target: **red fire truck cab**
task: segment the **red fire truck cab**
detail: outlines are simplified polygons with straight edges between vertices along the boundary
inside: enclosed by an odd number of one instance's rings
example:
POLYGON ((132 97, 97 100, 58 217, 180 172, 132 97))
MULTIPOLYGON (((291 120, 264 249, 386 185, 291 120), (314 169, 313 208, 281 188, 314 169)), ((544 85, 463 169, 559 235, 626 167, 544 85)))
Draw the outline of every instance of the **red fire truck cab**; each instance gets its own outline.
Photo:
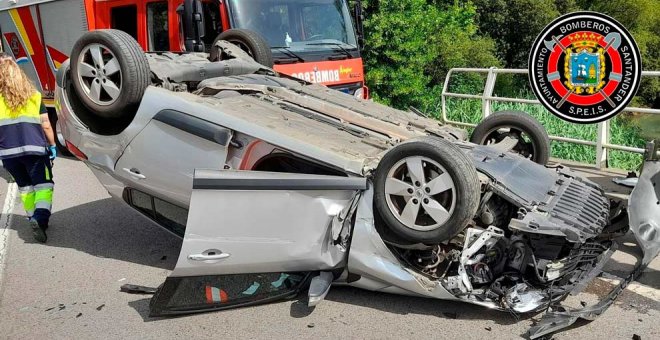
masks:
POLYGON ((0 34, 2 38, 2 50, 11 53, 44 94, 47 105, 52 107, 55 73, 60 64, 66 60, 75 42, 85 31, 111 28, 123 30, 133 36, 146 51, 209 51, 218 35, 230 29, 245 29, 258 33, 270 47, 275 70, 312 82, 319 83, 361 97, 367 96, 359 47, 361 30, 359 3, 351 10, 346 0, 8 0, 0 2, 0 34), (191 23, 190 12, 195 16, 191 23), (352 24, 355 17, 357 29, 352 24))

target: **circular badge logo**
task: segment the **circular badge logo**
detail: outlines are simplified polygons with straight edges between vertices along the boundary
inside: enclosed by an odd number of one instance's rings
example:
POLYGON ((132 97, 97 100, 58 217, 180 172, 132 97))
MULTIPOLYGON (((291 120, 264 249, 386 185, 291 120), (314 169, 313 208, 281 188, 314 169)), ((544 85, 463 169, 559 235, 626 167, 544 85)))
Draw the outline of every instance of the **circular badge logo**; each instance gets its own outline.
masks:
POLYGON ((637 92, 641 79, 641 61, 639 49, 630 33, 619 23, 611 17, 596 12, 577 12, 565 15, 550 23, 536 38, 529 57, 529 75, 531 86, 537 98, 550 112, 564 120, 576 123, 596 123, 611 118, 624 109, 637 92))

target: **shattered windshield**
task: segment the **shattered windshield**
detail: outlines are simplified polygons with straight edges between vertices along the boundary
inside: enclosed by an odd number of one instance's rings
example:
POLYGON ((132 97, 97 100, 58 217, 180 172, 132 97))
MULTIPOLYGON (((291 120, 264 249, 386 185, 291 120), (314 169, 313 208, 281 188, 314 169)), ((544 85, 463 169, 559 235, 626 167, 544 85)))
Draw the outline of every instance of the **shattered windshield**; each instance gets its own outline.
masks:
POLYGON ((349 11, 345 0, 229 0, 232 22, 232 27, 252 30, 261 34, 272 48, 284 48, 297 52, 327 50, 345 50, 358 49, 349 11))

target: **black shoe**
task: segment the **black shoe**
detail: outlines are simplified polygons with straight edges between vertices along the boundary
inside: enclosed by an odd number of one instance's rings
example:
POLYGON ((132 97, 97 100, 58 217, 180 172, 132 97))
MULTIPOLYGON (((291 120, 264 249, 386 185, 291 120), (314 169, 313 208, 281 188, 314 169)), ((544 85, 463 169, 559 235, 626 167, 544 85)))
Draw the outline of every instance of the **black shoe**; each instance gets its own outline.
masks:
POLYGON ((47 236, 44 228, 40 227, 37 221, 31 218, 29 222, 33 232, 33 236, 35 240, 41 243, 45 243, 47 240, 47 236))

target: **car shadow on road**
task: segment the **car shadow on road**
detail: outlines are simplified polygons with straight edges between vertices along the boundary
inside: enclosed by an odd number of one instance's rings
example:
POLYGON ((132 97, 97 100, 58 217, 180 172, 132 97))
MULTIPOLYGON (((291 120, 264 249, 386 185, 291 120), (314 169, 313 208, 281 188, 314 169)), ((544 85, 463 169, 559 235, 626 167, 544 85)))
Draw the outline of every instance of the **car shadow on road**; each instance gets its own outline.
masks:
POLYGON ((517 323, 523 320, 532 318, 535 314, 524 314, 515 316, 506 312, 499 311, 458 301, 441 300, 429 298, 398 295, 388 293, 368 291, 357 288, 345 286, 338 286, 331 289, 326 298, 326 300, 342 303, 357 305, 378 310, 384 312, 402 315, 415 314, 426 315, 449 319, 474 320, 491 320, 497 324, 502 325, 509 325, 517 323))
MULTIPOLYGON (((174 268, 179 252, 182 240, 154 224, 142 216, 113 199, 107 198, 76 206, 53 213, 48 231, 48 240, 45 247, 58 247, 75 249, 100 258, 108 258, 170 270, 174 268)), ((19 237, 27 243, 34 243, 32 234, 24 215, 13 215, 12 228, 16 230, 19 237)))
POLYGON ((4 179, 7 183, 13 182, 13 177, 9 174, 10 173, 6 170, 1 166, 0 167, 0 178, 4 179))
MULTIPOLYGON (((534 314, 513 315, 505 312, 493 310, 482 307, 455 301, 447 301, 427 298, 403 296, 385 293, 366 291, 358 288, 342 286, 332 288, 325 300, 345 304, 360 306, 375 309, 383 312, 401 315, 415 314, 432 316, 447 319, 474 320, 490 320, 499 325, 510 325, 526 320, 533 321, 534 314)), ((128 303, 140 316, 144 322, 153 322, 173 318, 183 318, 193 316, 189 314, 185 315, 166 317, 149 317, 149 307, 150 297, 132 301, 128 303)), ((290 317, 295 318, 306 318, 314 313, 316 307, 308 307, 305 292, 290 301, 290 317)), ((221 313, 224 311, 216 311, 210 313, 221 313)), ((252 307, 239 307, 243 309, 252 307)))

